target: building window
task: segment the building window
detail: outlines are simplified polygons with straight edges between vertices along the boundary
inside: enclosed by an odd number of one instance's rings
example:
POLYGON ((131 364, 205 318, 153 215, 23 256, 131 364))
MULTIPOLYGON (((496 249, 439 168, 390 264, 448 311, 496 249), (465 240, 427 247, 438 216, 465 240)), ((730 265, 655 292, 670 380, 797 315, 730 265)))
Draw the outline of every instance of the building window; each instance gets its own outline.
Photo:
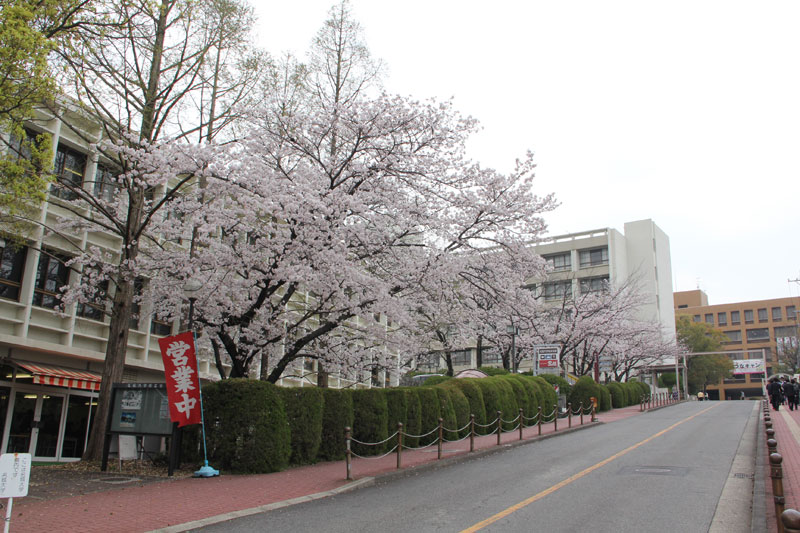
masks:
POLYGON ((69 269, 64 265, 68 259, 60 254, 52 253, 43 250, 39 258, 33 300, 33 305, 48 308, 55 308, 58 304, 60 300, 60 289, 68 284, 69 274, 69 269))
POLYGON ((571 253, 569 252, 563 253, 543 256, 553 270, 554 271, 563 271, 571 269, 571 253))
POLYGON ((603 277, 585 278, 579 280, 580 287, 580 291, 582 294, 586 294, 594 292, 604 292, 608 290, 608 275, 603 277))
POLYGON ((85 303, 78 303, 76 310, 76 314, 82 317, 100 321, 104 321, 105 309, 105 305, 108 286, 108 280, 104 280, 98 285, 89 301, 85 303))
POLYGON ((731 342, 741 342, 742 337, 741 332, 740 330, 732 330, 730 331, 725 331, 724 334, 729 338, 727 339, 731 342))
POLYGON ((75 200, 77 196, 73 189, 81 187, 86 164, 86 156, 76 151, 62 145, 59 145, 57 150, 54 171, 56 175, 56 180, 51 189, 51 194, 65 200, 75 200))
POLYGON ((745 323, 750 324, 754 323, 754 314, 752 310, 745 310, 744 313, 745 323))
POLYGON ((779 356, 788 356, 797 354, 798 345, 797 326, 785 326, 783 327, 775 327, 774 330, 777 352, 779 356))
POLYGON ((796 311, 795 306, 787 306, 786 309, 786 314, 787 320, 795 320, 796 318, 796 311))
POLYGON ((764 342, 769 341, 770 337, 768 328, 757 328, 753 329, 747 329, 747 342, 764 342))
POLYGON ((580 263, 581 268, 608 264, 608 248, 606 247, 592 249, 579 251, 580 263))
POLYGON ((700 321, 701 323, 701 315, 697 314, 693 316, 693 322, 699 323, 700 321))
POLYGON ((95 176, 94 189, 94 196, 107 202, 113 201, 115 193, 119 189, 113 174, 110 169, 102 165, 98 165, 95 176))
POLYGON ((725 312, 719 312, 717 316, 718 325, 723 326, 727 325, 727 313, 725 312))
POLYGON ((543 284, 544 290, 544 296, 546 300, 569 298, 572 294, 572 284, 570 280, 557 282, 547 283, 543 284))
POLYGON ((708 313, 704 315, 705 323, 713 325, 714 323, 714 318, 713 313, 708 313))
POLYGON ((686 304, 682 304, 678 306, 679 309, 683 309, 688 308, 688 305, 686 304))
POLYGON ((782 311, 781 307, 772 307, 771 312, 773 321, 781 321, 782 319, 782 311))
POLYGON ((451 360, 453 365, 470 365, 471 361, 471 350, 457 350, 452 352, 451 353, 451 360))
POLYGON ((150 330, 152 334, 162 336, 169 336, 172 332, 172 323, 161 320, 154 316, 151 321, 151 326, 150 330))
POLYGON ((19 301, 19 297, 27 251, 27 247, 21 247, 16 249, 0 238, 0 298, 4 298, 19 301))
POLYGON ((768 317, 767 310, 766 308, 760 308, 762 309, 758 309, 758 318, 759 322, 766 322, 768 321, 768 317))
POLYGON ((489 349, 484 349, 482 352, 482 362, 485 366, 485 364, 493 364, 500 363, 502 359, 500 352, 495 348, 491 348, 489 349))
POLYGON ((731 311, 731 324, 734 325, 740 324, 740 311, 731 311))

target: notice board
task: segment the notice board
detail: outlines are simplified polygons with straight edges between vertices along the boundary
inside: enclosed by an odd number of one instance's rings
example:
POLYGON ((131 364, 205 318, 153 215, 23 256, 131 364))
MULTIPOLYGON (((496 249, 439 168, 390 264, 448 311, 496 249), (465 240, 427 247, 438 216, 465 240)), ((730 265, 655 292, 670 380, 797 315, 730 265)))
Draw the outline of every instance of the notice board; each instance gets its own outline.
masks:
POLYGON ((153 435, 171 435, 173 426, 170 420, 166 386, 162 383, 122 383, 113 385, 113 405, 110 424, 110 432, 122 434, 153 435))

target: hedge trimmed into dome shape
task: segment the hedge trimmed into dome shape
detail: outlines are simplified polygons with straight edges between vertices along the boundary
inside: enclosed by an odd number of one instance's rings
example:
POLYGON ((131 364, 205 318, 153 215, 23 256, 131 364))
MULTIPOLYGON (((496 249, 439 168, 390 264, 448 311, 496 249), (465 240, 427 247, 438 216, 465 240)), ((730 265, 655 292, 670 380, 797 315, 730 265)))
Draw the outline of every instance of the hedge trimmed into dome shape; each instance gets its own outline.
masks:
POLYGON ((203 397, 206 425, 206 438, 209 462, 222 471, 248 473, 265 473, 279 471, 288 466, 291 449, 291 436, 284 406, 277 386, 267 382, 247 379, 228 379, 203 385, 203 397))
MULTIPOLYGON (((438 386, 445 389, 449 392, 456 419, 457 429, 466 428, 458 433, 458 437, 465 437, 469 432, 469 427, 464 428, 469 423, 470 417, 470 405, 468 400, 460 388, 451 383, 456 380, 451 380, 438 386)), ((456 434, 445 435, 452 440, 456 434)))
POLYGON ((556 385, 560 388, 558 394, 563 394, 568 398, 571 390, 571 386, 568 381, 564 378, 558 375, 552 374, 540 374, 539 377, 540 377, 552 385, 556 385))
MULTIPOLYGON (((425 434, 438 427, 438 420, 441 415, 441 409, 439 399, 435 389, 427 387, 417 387, 417 394, 420 400, 421 410, 421 426, 420 435, 425 434)), ((419 445, 426 446, 436 441, 439 436, 435 433, 420 440, 419 445)))
POLYGON ((475 422, 478 424, 486 424, 486 410, 483 396, 481 388, 475 383, 484 378, 460 378, 452 380, 449 385, 461 390, 469 403, 469 414, 475 415, 475 422))
POLYGON ((556 406, 559 398, 552 385, 540 376, 535 376, 531 378, 537 385, 542 395, 542 408, 543 416, 547 416, 552 410, 555 404, 556 406))
POLYGON ((524 415, 529 418, 533 417, 537 414, 540 403, 540 398, 541 394, 538 387, 529 376, 516 374, 512 374, 507 377, 521 384, 525 391, 526 400, 526 404, 522 406, 524 410, 524 415))
POLYGON ((387 399, 388 414, 387 419, 387 435, 391 435, 397 431, 397 426, 398 422, 402 423, 405 431, 407 424, 407 409, 408 397, 404 390, 396 388, 383 389, 387 399))
POLYGON ((321 442, 323 410, 323 394, 320 388, 314 387, 291 387, 279 389, 283 400, 291 435, 291 448, 290 463, 298 465, 312 463, 316 461, 321 442))
MULTIPOLYGON (((497 418, 496 412, 503 409, 504 402, 501 396, 501 392, 496 381, 491 378, 483 378, 473 380, 479 388, 483 397, 486 415, 486 420, 484 424, 489 424, 497 418)), ((493 432, 495 426, 483 429, 478 433, 483 434, 489 434, 493 432)))
MULTIPOLYGON (((499 391, 500 399, 500 406, 499 408, 502 412, 502 418, 507 421, 511 420, 518 416, 518 412, 519 406, 513 389, 511 383, 506 376, 496 376, 482 379, 495 382, 499 391)), ((512 430, 515 424, 507 422, 503 424, 503 430, 512 430)))
POLYGON ((345 427, 353 427, 353 404, 350 390, 344 389, 338 389, 322 388, 323 404, 321 442, 318 454, 319 459, 328 461, 344 459, 346 452, 345 427))
POLYGON ((602 384, 598 386, 600 386, 601 395, 599 401, 599 411, 607 411, 612 409, 612 404, 611 395, 607 386, 602 384))
POLYGON ((627 402, 625 393, 622 387, 619 383, 615 382, 609 382, 606 386, 611 396, 612 408, 623 408, 627 406, 627 402))
MULTIPOLYGON (((440 406, 440 415, 443 420, 443 427, 450 429, 458 429, 457 420, 455 411, 449 390, 438 385, 437 387, 433 387, 437 395, 440 406)), ((453 440, 456 435, 455 433, 445 432, 444 437, 453 440)))
POLYGON ((509 374, 508 376, 503 376, 503 378, 508 384, 513 392, 516 405, 518 406, 513 414, 509 413, 504 413, 504 418, 508 420, 518 416, 520 407, 523 409, 523 414, 527 415, 530 408, 530 397, 527 391, 520 381, 514 378, 513 374, 509 374))
MULTIPOLYGON (((405 387, 401 389, 406 394, 407 400, 407 410, 406 415, 407 425, 405 429, 405 434, 416 435, 422 434, 422 410, 419 396, 416 387, 405 387)), ((416 437, 405 437, 404 445, 411 447, 417 447, 420 440, 416 437)))
MULTIPOLYGON (((382 389, 357 389, 352 392, 354 417, 353 430, 353 438, 366 443, 375 443, 383 441, 387 438, 388 408, 386 397, 382 389)), ((386 449, 386 443, 373 446, 365 446, 353 442, 353 450, 359 455, 381 455, 386 449)))
POLYGON ((601 393, 600 386, 595 383, 592 377, 588 375, 584 375, 579 378, 575 385, 573 385, 568 401, 571 405, 572 410, 576 412, 581 406, 586 410, 592 403, 590 398, 594 397, 600 402, 601 393))

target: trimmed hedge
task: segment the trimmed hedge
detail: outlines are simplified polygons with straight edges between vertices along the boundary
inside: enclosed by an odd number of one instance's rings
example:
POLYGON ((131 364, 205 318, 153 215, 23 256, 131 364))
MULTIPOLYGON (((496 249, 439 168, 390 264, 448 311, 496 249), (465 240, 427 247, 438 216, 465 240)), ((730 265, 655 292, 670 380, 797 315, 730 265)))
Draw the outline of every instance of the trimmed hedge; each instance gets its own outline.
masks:
POLYGON ((524 408, 524 415, 529 418, 533 417, 537 414, 540 403, 540 394, 539 389, 530 378, 530 377, 518 374, 513 376, 513 374, 508 376, 508 378, 521 384, 525 392, 526 403, 520 406, 524 408))
POLYGON ((590 398, 595 397, 598 401, 598 405, 601 398, 601 393, 600 388, 589 375, 585 375, 580 377, 576 383, 572 388, 568 401, 571 405, 572 411, 576 411, 582 406, 586 410, 592 403, 590 398))
MULTIPOLYGON (((469 427, 465 427, 469 423, 470 417, 470 403, 460 388, 451 383, 456 380, 452 380, 439 386, 446 389, 449 392, 456 418, 457 428, 466 428, 458 433, 458 437, 463 437, 469 434, 469 427)), ((449 435, 448 438, 453 438, 453 435, 449 435)))
POLYGON ((535 376, 531 378, 537 385, 542 395, 542 404, 543 417, 550 413, 553 408, 558 402, 558 396, 551 384, 540 376, 535 376))
POLYGON ((291 437, 285 409, 278 387, 268 382, 245 379, 227 379, 203 385, 203 390, 208 458, 214 466, 224 471, 247 473, 265 473, 279 471, 288 466, 291 449, 291 437))
MULTIPOLYGON (((492 422, 497 416, 496 412, 503 410, 504 401, 501 397, 501 392, 496 381, 491 378, 479 378, 474 380, 481 392, 484 400, 486 419, 484 425, 492 422)), ((494 430, 492 426, 488 428, 478 428, 482 430, 475 433, 484 434, 491 434, 494 430)))
POLYGON ((434 386, 440 384, 449 380, 454 379, 450 376, 442 375, 444 376, 433 376, 425 380, 424 386, 434 386))
MULTIPOLYGON (((515 394, 511 384, 505 375, 481 379, 494 381, 499 391, 501 401, 499 410, 502 411, 502 418, 507 421, 513 419, 518 416, 518 410, 519 408, 515 394)), ((503 424, 504 430, 512 430, 515 424, 507 422, 503 424)))
MULTIPOLYGON (((382 389, 357 389, 352 392, 354 417, 353 438, 359 441, 367 443, 375 443, 383 441, 387 438, 388 408, 386 397, 382 389)), ((386 443, 372 446, 367 446, 353 443, 354 452, 360 455, 380 455, 386 450, 386 443)))
POLYGON ((513 414, 508 413, 504 413, 504 418, 507 420, 512 418, 518 416, 520 407, 523 409, 523 414, 527 416, 530 406, 529 394, 525 388, 519 380, 514 379, 513 375, 509 374, 508 376, 502 376, 501 379, 504 379, 511 387, 517 407, 513 414))
POLYGON ((475 378, 459 378, 451 381, 448 385, 458 388, 464 395, 469 403, 469 414, 474 414, 476 424, 486 424, 486 412, 483 395, 481 389, 475 382, 479 380, 475 378))
MULTIPOLYGON (((406 406, 407 406, 406 417, 407 424, 405 430, 406 434, 419 435, 422 433, 422 409, 419 396, 415 387, 410 388, 402 388, 407 397, 406 406)), ((419 440, 417 437, 405 437, 404 445, 411 447, 417 447, 419 440)))
POLYGON ((552 374, 541 374, 539 377, 543 378, 544 380, 552 385, 556 385, 560 388, 558 394, 564 394, 568 399, 571 391, 571 386, 568 381, 564 378, 558 375, 552 374))
POLYGON ((608 411, 612 409, 612 402, 611 395, 607 386, 601 384, 600 387, 599 411, 608 411))
MULTIPOLYGON (((449 389, 441 387, 433 387, 437 395, 440 407, 440 415, 443 420, 443 428, 454 429, 458 428, 456 415, 449 389)), ((442 437, 451 439, 455 438, 455 434, 447 434, 450 432, 446 432, 442 437)))
MULTIPOLYGON (((482 367, 477 368, 488 376, 508 375, 509 371, 503 368, 493 367, 482 367)), ((484 378, 477 378, 480 379, 486 379, 484 378)))
POLYGON ((622 408, 627 406, 627 403, 625 393, 622 387, 619 383, 615 382, 609 382, 606 386, 611 396, 612 408, 622 408))
MULTIPOLYGON (((421 406, 421 426, 420 435, 428 433, 438 426, 438 420, 440 416, 441 409, 439 399, 435 389, 426 387, 421 387, 416 390, 421 406)), ((425 446, 435 442, 439 436, 435 433, 419 440, 419 446, 425 446)))
POLYGON ((391 435, 397 431, 397 426, 398 422, 402 423, 405 431, 407 431, 407 410, 408 398, 406 392, 401 389, 394 389, 390 388, 384 390, 386 396, 388 412, 387 419, 387 435, 391 435))
POLYGON ((345 427, 353 427, 353 403, 350 389, 338 389, 322 388, 323 402, 321 441, 318 456, 320 460, 330 461, 344 459, 346 451, 345 427))
POLYGON ((320 388, 314 387, 293 387, 279 389, 283 400, 287 418, 290 427, 291 441, 291 451, 290 460, 291 464, 308 464, 316 461, 321 442, 322 432, 323 404, 323 394, 320 388))

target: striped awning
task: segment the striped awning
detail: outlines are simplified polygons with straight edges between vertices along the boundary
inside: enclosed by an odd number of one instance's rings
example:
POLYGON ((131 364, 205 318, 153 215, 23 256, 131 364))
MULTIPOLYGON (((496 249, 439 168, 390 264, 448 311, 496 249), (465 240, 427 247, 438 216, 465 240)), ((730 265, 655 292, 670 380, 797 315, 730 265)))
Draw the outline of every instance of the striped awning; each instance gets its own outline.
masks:
POLYGON ((61 367, 24 362, 17 362, 19 366, 27 370, 33 374, 33 380, 34 384, 38 384, 81 389, 96 391, 100 391, 101 379, 101 375, 90 371, 69 369, 61 367))

